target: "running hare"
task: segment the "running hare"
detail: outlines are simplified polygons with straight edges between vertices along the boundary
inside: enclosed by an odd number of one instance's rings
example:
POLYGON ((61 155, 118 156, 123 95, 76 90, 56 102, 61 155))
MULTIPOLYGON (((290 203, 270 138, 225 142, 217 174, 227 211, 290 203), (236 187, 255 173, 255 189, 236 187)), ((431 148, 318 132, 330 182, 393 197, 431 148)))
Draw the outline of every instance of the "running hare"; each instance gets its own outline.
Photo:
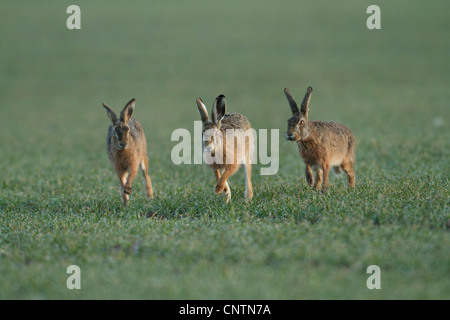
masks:
POLYGON ((131 117, 133 113, 135 105, 135 98, 129 101, 121 112, 119 120, 114 111, 104 103, 102 103, 107 112, 112 124, 109 128, 107 138, 107 150, 108 156, 115 170, 120 182, 123 205, 127 204, 132 190, 131 185, 138 172, 139 166, 143 173, 145 179, 146 191, 148 198, 153 198, 153 193, 151 179, 148 173, 148 160, 146 143, 146 139, 142 128, 139 122, 135 119, 131 117))
POLYGON ((316 189, 320 189, 323 180, 323 191, 327 191, 329 170, 332 165, 338 174, 342 169, 347 175, 349 186, 354 187, 355 181, 355 176, 353 168, 355 161, 354 149, 355 145, 355 140, 353 135, 349 128, 342 124, 335 122, 308 121, 308 107, 312 92, 312 88, 308 87, 306 94, 302 100, 300 111, 295 101, 288 88, 284 88, 284 92, 290 105, 293 115, 288 121, 288 127, 286 137, 287 140, 296 141, 301 155, 306 165, 306 170, 305 170, 307 182, 316 189), (312 167, 316 172, 316 179, 314 180, 312 172, 312 167))
POLYGON ((241 164, 243 165, 245 180, 245 191, 246 201, 250 201, 253 196, 253 191, 251 179, 251 161, 253 154, 253 143, 254 139, 252 127, 249 121, 242 115, 238 113, 225 113, 226 109, 226 100, 224 95, 219 95, 215 100, 211 114, 211 119, 209 118, 207 110, 201 98, 197 98, 196 102, 203 124, 203 153, 206 164, 213 170, 217 181, 214 193, 219 194, 224 191, 226 195, 226 202, 230 201, 231 197, 231 191, 227 181, 238 169, 241 164))

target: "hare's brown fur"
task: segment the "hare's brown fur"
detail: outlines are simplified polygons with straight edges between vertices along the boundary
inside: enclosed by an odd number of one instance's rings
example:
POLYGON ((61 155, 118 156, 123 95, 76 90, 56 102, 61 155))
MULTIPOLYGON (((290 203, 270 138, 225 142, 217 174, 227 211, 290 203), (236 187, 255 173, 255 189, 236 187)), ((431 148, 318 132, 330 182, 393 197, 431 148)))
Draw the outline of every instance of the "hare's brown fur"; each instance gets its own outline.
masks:
POLYGON ((198 97, 197 104, 203 123, 203 144, 204 150, 209 150, 219 161, 207 164, 213 171, 217 181, 214 193, 219 194, 225 191, 227 203, 231 198, 231 190, 227 181, 239 168, 242 163, 243 166, 246 185, 246 189, 245 193, 247 201, 251 200, 253 196, 253 191, 251 179, 251 166, 253 150, 253 145, 252 126, 245 116, 238 113, 225 113, 225 109, 226 105, 225 96, 221 95, 216 98, 211 115, 211 122, 202 100, 198 97), (234 130, 234 135, 228 136, 228 140, 232 138, 235 141, 227 143, 227 129, 229 134, 231 129, 234 130))
POLYGON ((347 174, 349 186, 354 187, 355 183, 355 176, 353 167, 355 162, 355 156, 354 152, 355 144, 355 139, 350 129, 344 125, 336 122, 308 121, 308 114, 309 102, 311 97, 312 89, 309 86, 306 94, 299 109, 293 97, 286 87, 285 94, 290 104, 293 115, 288 121, 288 128, 286 136, 288 140, 297 142, 300 154, 306 166, 305 171, 307 182, 316 189, 320 189, 323 183, 323 190, 327 190, 329 172, 330 168, 334 166, 336 173, 342 170, 347 174), (312 172, 313 168, 316 172, 315 180, 312 172))
POLYGON ((141 125, 137 119, 131 117, 134 110, 135 100, 131 99, 126 105, 121 113, 120 118, 117 117, 113 110, 103 103, 103 105, 112 123, 108 130, 107 139, 107 152, 109 159, 113 166, 120 182, 120 188, 123 205, 127 204, 132 190, 131 185, 138 172, 140 167, 145 179, 146 193, 149 198, 153 198, 153 190, 150 176, 148 173, 149 163, 147 151, 146 139, 141 125))

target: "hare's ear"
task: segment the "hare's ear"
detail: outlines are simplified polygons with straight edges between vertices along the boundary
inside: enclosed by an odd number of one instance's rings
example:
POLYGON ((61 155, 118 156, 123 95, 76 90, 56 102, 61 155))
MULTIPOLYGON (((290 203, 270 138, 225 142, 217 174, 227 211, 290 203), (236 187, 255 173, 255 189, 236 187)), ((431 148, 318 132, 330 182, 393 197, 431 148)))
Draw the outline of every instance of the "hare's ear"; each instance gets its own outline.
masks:
POLYGON ((307 118, 308 114, 309 104, 311 97, 312 91, 313 91, 311 86, 310 85, 307 89, 307 91, 303 99, 300 112, 307 118))
POLYGON ((226 110, 226 99, 224 95, 222 94, 215 99, 215 101, 213 107, 212 114, 213 122, 215 123, 219 123, 225 114, 226 110))
POLYGON ((127 123, 130 119, 134 111, 135 103, 135 99, 133 98, 126 104, 124 108, 121 112, 120 119, 122 122, 127 123))
POLYGON ((196 102, 201 118, 203 124, 209 122, 209 118, 206 107, 203 102, 201 98, 199 96, 196 100, 196 102))
POLYGON ((102 104, 106 111, 108 116, 110 119, 113 125, 115 125, 117 122, 117 117, 114 111, 108 106, 106 104, 102 102, 102 104))
POLYGON ((292 113, 295 114, 299 112, 299 109, 296 102, 295 102, 294 98, 291 94, 288 88, 286 88, 285 87, 284 92, 290 105, 292 113))

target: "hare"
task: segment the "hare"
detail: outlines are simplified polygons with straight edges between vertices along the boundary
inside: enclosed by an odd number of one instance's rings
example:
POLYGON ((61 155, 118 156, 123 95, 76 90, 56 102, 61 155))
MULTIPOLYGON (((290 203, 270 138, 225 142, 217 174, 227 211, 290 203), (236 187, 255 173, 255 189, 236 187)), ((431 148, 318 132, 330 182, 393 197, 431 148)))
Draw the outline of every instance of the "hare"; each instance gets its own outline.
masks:
POLYGON ((300 111, 295 101, 288 88, 284 88, 284 92, 290 105, 293 115, 288 121, 288 127, 286 137, 287 140, 296 141, 302 158, 306 166, 305 172, 307 181, 312 188, 320 189, 323 180, 323 192, 327 191, 328 183, 329 168, 334 166, 335 172, 340 173, 342 169, 348 176, 348 183, 350 187, 354 187, 355 183, 355 176, 353 168, 355 161, 355 153, 354 155, 355 141, 354 136, 349 128, 342 124, 335 122, 308 121, 308 108, 313 88, 309 87, 302 101, 300 111), (312 167, 316 172, 316 179, 314 180, 312 172, 312 167))
POLYGON ((113 166, 120 181, 121 193, 123 205, 127 204, 132 190, 131 185, 138 172, 139 166, 143 173, 145 180, 146 193, 148 198, 153 198, 153 193, 151 179, 148 173, 148 162, 146 139, 140 123, 135 119, 131 117, 133 113, 135 105, 135 99, 131 99, 122 110, 119 120, 114 111, 104 103, 102 103, 112 123, 108 130, 107 139, 107 151, 109 159, 113 166))
POLYGON ((197 98, 196 102, 203 124, 203 130, 202 134, 203 142, 203 154, 206 164, 213 170, 217 183, 215 189, 215 194, 219 194, 224 191, 226 195, 227 204, 231 198, 231 190, 227 180, 237 171, 242 163, 245 179, 245 191, 246 201, 250 201, 253 196, 253 191, 251 179, 251 166, 253 154, 253 143, 254 139, 252 126, 246 117, 238 113, 226 113, 226 101, 225 96, 221 94, 215 100, 211 114, 211 119, 209 118, 207 110, 201 98, 197 98), (208 156, 212 157, 206 162, 208 156))

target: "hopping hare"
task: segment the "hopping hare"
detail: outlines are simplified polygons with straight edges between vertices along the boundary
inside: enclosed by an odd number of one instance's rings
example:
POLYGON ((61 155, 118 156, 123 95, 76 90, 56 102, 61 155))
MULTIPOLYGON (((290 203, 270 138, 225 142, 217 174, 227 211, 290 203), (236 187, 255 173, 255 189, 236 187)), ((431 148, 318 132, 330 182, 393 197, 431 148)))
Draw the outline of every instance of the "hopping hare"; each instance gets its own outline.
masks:
POLYGON ((135 119, 131 117, 133 113, 135 105, 135 99, 131 99, 126 105, 118 118, 113 110, 105 104, 102 103, 112 123, 108 130, 107 141, 107 150, 108 156, 120 181, 122 199, 125 206, 128 203, 132 183, 138 172, 139 166, 143 173, 145 179, 146 191, 148 198, 153 198, 153 193, 151 179, 148 173, 148 161, 146 139, 142 128, 139 122, 135 119))
POLYGON ((209 118, 207 110, 201 98, 197 98, 196 102, 203 124, 203 147, 204 157, 209 155, 213 158, 205 162, 214 172, 217 182, 214 193, 219 194, 224 191, 226 195, 226 203, 231 199, 231 191, 227 179, 236 172, 241 164, 243 165, 245 180, 245 191, 246 201, 250 201, 253 196, 253 191, 251 179, 251 165, 253 154, 253 143, 254 139, 252 127, 249 121, 242 115, 238 113, 225 113, 226 109, 226 100, 224 95, 219 95, 215 100, 211 114, 211 119, 209 118))
POLYGON ((334 167, 335 171, 339 173, 341 169, 347 174, 349 186, 354 187, 355 181, 355 176, 353 168, 355 161, 354 149, 355 145, 355 140, 353 135, 349 128, 342 124, 335 122, 308 121, 308 107, 312 92, 312 88, 308 87, 306 94, 302 100, 300 111, 295 101, 288 88, 285 88, 284 92, 290 105, 293 115, 288 121, 288 127, 286 137, 287 140, 296 141, 301 155, 306 165, 305 171, 307 181, 313 188, 320 189, 323 180, 323 191, 326 191, 328 184, 329 167, 334 167), (314 180, 312 172, 312 167, 316 172, 316 179, 314 180))

